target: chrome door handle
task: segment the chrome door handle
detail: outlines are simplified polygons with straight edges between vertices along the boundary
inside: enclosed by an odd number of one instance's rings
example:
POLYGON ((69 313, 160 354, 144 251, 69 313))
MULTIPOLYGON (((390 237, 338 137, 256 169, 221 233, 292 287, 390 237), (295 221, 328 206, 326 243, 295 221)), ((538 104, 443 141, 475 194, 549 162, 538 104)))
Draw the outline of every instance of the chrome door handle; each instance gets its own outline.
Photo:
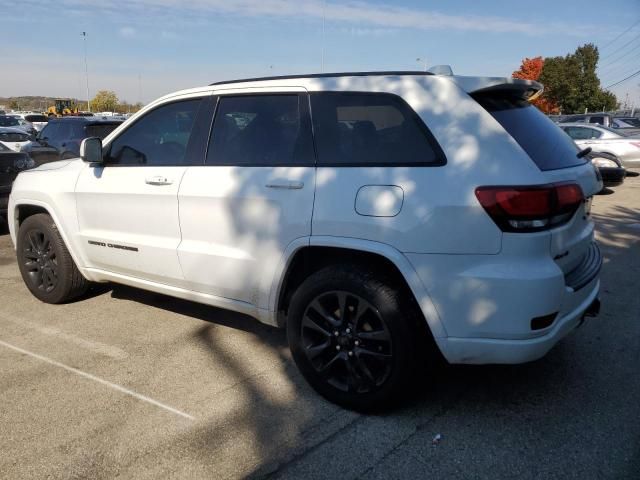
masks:
POLYGON ((166 177, 162 176, 153 176, 151 177, 147 177, 145 180, 146 183, 150 185, 169 185, 173 183, 174 182, 170 179, 166 177))
POLYGON ((304 182, 296 181, 274 181, 273 183, 269 183, 265 185, 267 188, 282 189, 302 189, 304 186, 304 182))

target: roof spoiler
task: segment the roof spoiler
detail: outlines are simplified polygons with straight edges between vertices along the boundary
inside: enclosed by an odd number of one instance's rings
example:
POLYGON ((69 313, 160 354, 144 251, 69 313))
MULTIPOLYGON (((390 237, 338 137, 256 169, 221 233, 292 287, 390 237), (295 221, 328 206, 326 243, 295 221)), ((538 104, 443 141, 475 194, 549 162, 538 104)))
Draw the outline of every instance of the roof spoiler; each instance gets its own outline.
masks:
POLYGON ((535 81, 500 77, 464 77, 458 76, 453 78, 457 84, 469 94, 490 93, 508 93, 512 95, 518 96, 526 100, 531 101, 538 97, 542 94, 544 89, 543 85, 535 81))
POLYGON ((452 76, 453 76, 453 72, 451 66, 449 65, 435 65, 426 70, 427 72, 435 75, 452 76))

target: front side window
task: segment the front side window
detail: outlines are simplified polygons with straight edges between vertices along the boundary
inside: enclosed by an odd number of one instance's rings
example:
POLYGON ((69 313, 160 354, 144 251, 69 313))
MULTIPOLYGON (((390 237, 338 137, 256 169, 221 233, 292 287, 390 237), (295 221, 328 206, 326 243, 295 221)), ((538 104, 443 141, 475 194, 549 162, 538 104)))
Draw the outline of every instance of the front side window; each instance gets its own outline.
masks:
POLYGON ((219 100, 208 150, 206 163, 212 165, 278 166, 301 165, 310 165, 314 164, 312 138, 304 96, 296 94, 223 96, 219 100))
POLYGON ((589 118, 589 123, 599 124, 604 125, 604 117, 600 116, 593 116, 589 118))
POLYGON ((319 164, 327 166, 400 165, 418 165, 437 166, 445 163, 444 155, 435 140, 414 111, 398 97, 392 94, 338 93, 327 92, 311 94, 312 117, 319 164))
POLYGON ((158 166, 183 165, 190 163, 186 156, 188 144, 201 99, 193 99, 163 105, 148 113, 117 137, 111 144, 108 151, 107 163, 121 165, 158 166))

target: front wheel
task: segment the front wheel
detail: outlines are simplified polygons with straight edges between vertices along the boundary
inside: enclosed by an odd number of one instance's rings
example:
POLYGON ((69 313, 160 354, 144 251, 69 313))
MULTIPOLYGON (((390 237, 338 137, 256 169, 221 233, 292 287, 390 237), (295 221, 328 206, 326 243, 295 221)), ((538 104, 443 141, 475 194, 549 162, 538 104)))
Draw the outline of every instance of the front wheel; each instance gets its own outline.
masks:
POLYGON ((410 311, 412 303, 404 298, 404 293, 370 272, 363 271, 357 265, 327 267, 306 279, 293 296, 288 316, 287 329, 289 344, 294 360, 305 378, 315 390, 329 400, 342 406, 362 411, 376 410, 401 397, 409 383, 416 360, 416 337, 414 330, 415 312, 410 311))
POLYGON ((84 293, 88 286, 88 282, 79 271, 66 247, 60 234, 55 224, 50 216, 46 214, 36 214, 25 219, 19 229, 17 239, 17 258, 20 271, 25 284, 33 295, 40 300, 46 303, 58 304, 71 300, 84 293))

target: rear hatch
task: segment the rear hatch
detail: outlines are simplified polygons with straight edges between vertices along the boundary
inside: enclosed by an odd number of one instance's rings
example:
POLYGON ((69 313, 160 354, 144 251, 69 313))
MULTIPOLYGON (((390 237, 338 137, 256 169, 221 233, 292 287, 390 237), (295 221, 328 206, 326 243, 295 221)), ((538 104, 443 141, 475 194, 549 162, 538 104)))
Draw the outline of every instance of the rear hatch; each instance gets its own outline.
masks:
POLYGON ((592 245, 594 227, 590 215, 592 197, 602 189, 602 182, 596 170, 586 157, 578 157, 579 149, 570 137, 527 100, 531 89, 526 87, 520 88, 510 82, 503 89, 498 85, 472 92, 472 97, 485 108, 502 126, 522 148, 541 171, 548 184, 576 184, 580 186, 584 199, 573 216, 566 222, 549 230, 551 236, 550 254, 564 273, 569 285, 569 280, 576 277, 577 270, 585 268, 585 262, 591 261, 594 254, 600 257, 596 247, 592 245))

